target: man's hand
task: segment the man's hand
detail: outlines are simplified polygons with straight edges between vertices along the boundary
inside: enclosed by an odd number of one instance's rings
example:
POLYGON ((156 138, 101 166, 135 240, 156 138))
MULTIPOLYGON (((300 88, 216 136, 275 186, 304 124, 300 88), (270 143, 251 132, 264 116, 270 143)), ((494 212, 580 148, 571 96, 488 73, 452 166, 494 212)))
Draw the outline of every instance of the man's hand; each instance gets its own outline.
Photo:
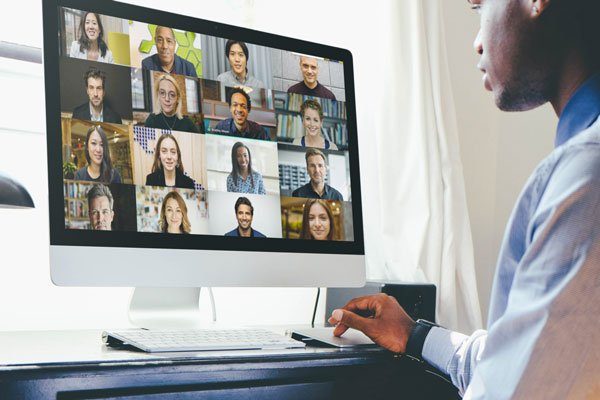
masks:
POLYGON ((361 331, 379 345, 395 353, 404 353, 409 336, 415 323, 394 298, 385 294, 380 294, 356 298, 347 303, 343 308, 334 310, 328 321, 332 324, 337 324, 334 332, 334 336, 341 336, 349 327, 361 331), (372 315, 367 318, 359 316, 356 312, 366 311, 372 315))

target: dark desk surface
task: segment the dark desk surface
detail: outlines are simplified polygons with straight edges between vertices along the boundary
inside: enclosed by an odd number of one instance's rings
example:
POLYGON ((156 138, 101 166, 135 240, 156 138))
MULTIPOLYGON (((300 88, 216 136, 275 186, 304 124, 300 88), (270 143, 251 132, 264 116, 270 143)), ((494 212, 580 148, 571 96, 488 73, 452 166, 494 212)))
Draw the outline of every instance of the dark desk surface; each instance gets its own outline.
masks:
POLYGON ((302 349, 225 351, 171 353, 148 353, 110 348, 103 344, 100 330, 72 330, 68 331, 38 331, 0 332, 0 398, 62 398, 66 399, 109 398, 127 399, 138 395, 165 398, 245 398, 363 398, 368 393, 370 398, 384 398, 399 390, 416 398, 456 399, 456 390, 440 378, 428 373, 423 365, 379 348, 340 349, 325 347, 309 347, 302 349))

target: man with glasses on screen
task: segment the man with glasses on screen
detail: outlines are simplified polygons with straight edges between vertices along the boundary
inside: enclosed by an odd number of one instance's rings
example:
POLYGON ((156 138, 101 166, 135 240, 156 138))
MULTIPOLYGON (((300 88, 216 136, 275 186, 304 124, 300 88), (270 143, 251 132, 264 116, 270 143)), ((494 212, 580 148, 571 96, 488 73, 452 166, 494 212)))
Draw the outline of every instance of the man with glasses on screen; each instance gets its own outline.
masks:
POLYGON ((108 231, 112 230, 112 222, 114 217, 113 204, 113 197, 111 191, 107 186, 100 184, 96 184, 87 192, 88 206, 88 211, 90 223, 93 230, 104 230, 108 231))
POLYGON ((334 310, 329 322, 337 324, 334 334, 340 336, 350 327, 357 328, 387 349, 426 361, 448 375, 465 399, 600 398, 600 335, 600 119, 600 52, 598 47, 600 4, 599 0, 470 0, 471 5, 480 15, 481 27, 474 44, 486 89, 492 92, 497 106, 504 111, 526 111, 550 102, 559 118, 554 150, 536 168, 519 198, 509 222, 500 253, 492 291, 487 330, 479 330, 468 336, 439 327, 426 321, 413 321, 392 297, 381 294, 352 300, 342 309, 334 310), (362 318, 355 311, 370 311, 372 318, 362 318))
POLYGON ((121 116, 115 111, 104 101, 106 94, 106 74, 102 71, 92 67, 84 74, 84 80, 89 101, 75 108, 72 114, 72 118, 97 122, 122 123, 121 116))
POLYGON ((176 54, 176 48, 177 44, 174 31, 171 27, 156 26, 154 40, 156 45, 157 53, 146 58, 142 62, 142 68, 152 70, 189 76, 193 77, 197 77, 196 71, 192 63, 182 58, 176 54))

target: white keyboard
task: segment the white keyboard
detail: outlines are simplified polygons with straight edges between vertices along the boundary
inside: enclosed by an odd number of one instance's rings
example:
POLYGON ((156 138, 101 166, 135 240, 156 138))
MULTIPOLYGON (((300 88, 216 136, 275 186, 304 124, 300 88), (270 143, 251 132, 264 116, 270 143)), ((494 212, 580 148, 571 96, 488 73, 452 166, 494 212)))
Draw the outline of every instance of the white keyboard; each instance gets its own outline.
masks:
POLYGON ((204 329, 182 330, 160 330, 129 329, 115 331, 103 332, 102 337, 104 342, 110 345, 129 345, 147 352, 168 352, 191 351, 264 349, 300 348, 304 348, 306 344, 288 337, 263 329, 204 329))

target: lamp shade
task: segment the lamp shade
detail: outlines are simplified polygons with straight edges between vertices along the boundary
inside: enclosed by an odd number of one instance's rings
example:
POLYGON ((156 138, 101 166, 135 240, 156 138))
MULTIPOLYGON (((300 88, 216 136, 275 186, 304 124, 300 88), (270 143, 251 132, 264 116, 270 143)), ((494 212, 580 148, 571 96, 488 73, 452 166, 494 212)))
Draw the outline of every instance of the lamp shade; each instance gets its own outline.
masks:
POLYGON ((21 184, 5 175, 0 172, 0 208, 34 208, 33 200, 28 192, 21 184))

